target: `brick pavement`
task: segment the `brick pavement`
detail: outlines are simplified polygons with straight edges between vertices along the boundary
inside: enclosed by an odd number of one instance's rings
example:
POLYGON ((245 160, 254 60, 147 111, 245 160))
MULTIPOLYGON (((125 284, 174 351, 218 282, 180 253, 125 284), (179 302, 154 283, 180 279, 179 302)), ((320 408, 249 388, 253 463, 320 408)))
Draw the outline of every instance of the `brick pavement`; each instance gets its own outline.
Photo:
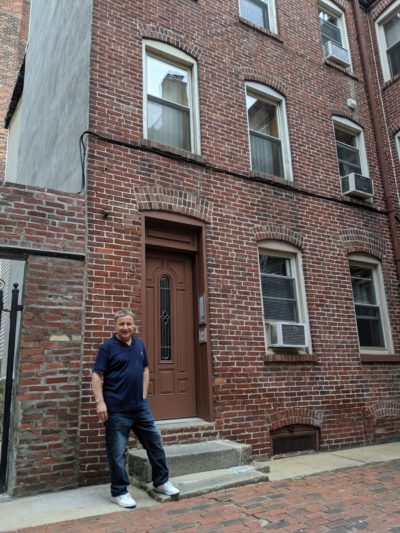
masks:
POLYGON ((18 533, 168 533, 177 531, 181 533, 230 533, 275 531, 281 533, 344 533, 354 531, 373 533, 400 533, 400 460, 387 462, 314 475, 299 479, 262 483, 210 494, 195 498, 172 502, 154 507, 114 513, 101 516, 68 521, 50 525, 21 529, 18 533))

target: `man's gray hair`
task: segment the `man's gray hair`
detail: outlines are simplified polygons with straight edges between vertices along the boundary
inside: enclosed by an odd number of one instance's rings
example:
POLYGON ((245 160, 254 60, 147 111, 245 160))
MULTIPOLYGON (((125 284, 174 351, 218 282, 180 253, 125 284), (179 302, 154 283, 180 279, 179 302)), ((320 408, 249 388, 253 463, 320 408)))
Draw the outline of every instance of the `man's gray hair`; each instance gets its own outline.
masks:
POLYGON ((129 316, 134 319, 135 317, 135 316, 132 310, 128 309, 121 309, 115 313, 115 321, 116 321, 120 318, 127 316, 129 316))

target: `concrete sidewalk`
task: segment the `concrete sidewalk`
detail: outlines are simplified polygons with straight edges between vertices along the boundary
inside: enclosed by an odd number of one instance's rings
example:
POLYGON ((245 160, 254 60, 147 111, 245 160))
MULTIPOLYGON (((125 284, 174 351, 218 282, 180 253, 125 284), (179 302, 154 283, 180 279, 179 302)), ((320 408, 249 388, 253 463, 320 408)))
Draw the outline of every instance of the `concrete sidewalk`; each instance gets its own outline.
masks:
MULTIPOLYGON (((127 511, 122 509, 110 502, 108 485, 101 485, 19 498, 0 497, 0 532, 13 531, 24 528, 58 522, 119 512, 126 513, 127 511)), ((303 455, 271 460, 269 463, 270 469, 269 477, 271 481, 301 478, 315 474, 393 460, 400 459, 400 442, 314 454, 303 455)), ((164 509, 167 504, 161 504, 156 502, 144 491, 135 487, 130 487, 130 492, 136 500, 138 509, 154 506, 160 506, 164 509)))

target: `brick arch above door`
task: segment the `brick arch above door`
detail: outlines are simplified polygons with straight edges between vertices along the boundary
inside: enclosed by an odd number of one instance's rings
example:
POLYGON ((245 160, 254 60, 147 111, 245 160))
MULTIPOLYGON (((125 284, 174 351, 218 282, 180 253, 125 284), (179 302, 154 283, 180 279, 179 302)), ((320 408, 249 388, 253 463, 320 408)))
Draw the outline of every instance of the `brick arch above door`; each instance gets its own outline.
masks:
POLYGON ((199 194, 187 191, 174 189, 168 189, 160 187, 139 187, 134 190, 139 211, 161 211, 179 214, 195 218, 208 223, 212 223, 213 203, 209 202, 199 194))

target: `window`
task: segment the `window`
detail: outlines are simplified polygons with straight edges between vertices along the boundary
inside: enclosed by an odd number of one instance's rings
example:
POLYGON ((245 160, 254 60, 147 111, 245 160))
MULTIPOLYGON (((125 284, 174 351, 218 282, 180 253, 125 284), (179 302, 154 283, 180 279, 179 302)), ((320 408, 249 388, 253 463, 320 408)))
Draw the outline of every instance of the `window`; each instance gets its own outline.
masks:
POLYGON ((364 351, 386 351, 392 349, 390 338, 389 324, 385 300, 383 281, 379 262, 369 258, 353 256, 350 260, 350 271, 352 286, 354 304, 360 348, 364 351))
POLYGON ((364 176, 369 176, 365 147, 364 142, 363 131, 359 126, 347 119, 336 117, 334 119, 334 127, 338 162, 340 176, 345 176, 351 173, 360 174, 364 176))
POLYGON ((396 134, 395 139, 397 150, 399 161, 400 159, 400 131, 396 134))
POLYGON ((324 48, 325 58, 337 63, 345 67, 351 66, 351 62, 344 14, 334 3, 327 0, 319 2, 319 17, 321 33, 321 37, 324 48))
POLYGON ((376 29, 381 62, 384 80, 387 81, 400 73, 400 0, 396 0, 378 19, 376 25, 376 29))
POLYGON ((275 4, 274 0, 240 0, 240 13, 242 17, 251 23, 274 33, 276 33, 276 27, 275 4))
POLYGON ((304 286, 302 275, 301 255, 295 247, 281 242, 267 242, 259 247, 259 258, 260 278, 264 320, 267 328, 272 324, 281 322, 296 324, 302 327, 302 335, 307 339, 304 344, 310 346, 307 330, 303 325, 308 322, 306 308, 304 286))
POLYGON ((288 179, 292 177, 288 133, 287 128, 285 104, 283 97, 271 89, 256 83, 248 83, 246 97, 248 116, 250 150, 251 154, 251 166, 253 170, 288 179))
POLYGON ((200 154, 200 143, 198 102, 197 89, 197 66, 195 61, 186 54, 166 44, 150 41, 145 41, 144 48, 144 134, 145 138, 162 144, 200 154))

